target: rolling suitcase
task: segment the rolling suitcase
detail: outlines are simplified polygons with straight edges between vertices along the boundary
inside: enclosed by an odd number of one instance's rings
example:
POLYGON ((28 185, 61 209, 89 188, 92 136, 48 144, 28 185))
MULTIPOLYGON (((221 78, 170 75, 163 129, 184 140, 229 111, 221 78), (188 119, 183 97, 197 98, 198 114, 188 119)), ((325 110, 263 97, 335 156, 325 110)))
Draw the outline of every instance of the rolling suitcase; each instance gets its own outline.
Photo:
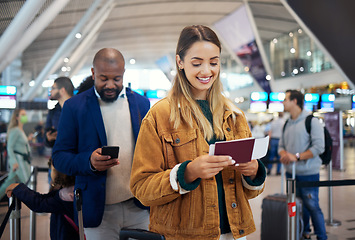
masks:
MULTIPOLYGON (((276 194, 270 195, 264 198, 262 202, 262 211, 261 234, 261 240, 287 240, 288 232, 288 205, 287 194, 276 194)), ((302 239, 303 228, 302 209, 302 201, 296 197, 296 234, 296 239, 298 240, 302 239)), ((283 188, 284 170, 282 166, 282 173, 281 178, 282 178, 281 185, 282 190, 283 188)), ((295 176, 293 173, 293 177, 295 176)))

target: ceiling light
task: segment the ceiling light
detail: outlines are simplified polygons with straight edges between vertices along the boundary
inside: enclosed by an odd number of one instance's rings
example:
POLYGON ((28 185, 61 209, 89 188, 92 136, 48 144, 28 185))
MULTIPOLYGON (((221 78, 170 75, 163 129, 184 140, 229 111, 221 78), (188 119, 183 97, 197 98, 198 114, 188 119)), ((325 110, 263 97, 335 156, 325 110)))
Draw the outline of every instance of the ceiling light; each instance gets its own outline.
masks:
POLYGON ((307 56, 311 56, 312 55, 311 51, 307 51, 306 55, 307 53, 307 56))
POLYGON ((290 51, 291 53, 295 53, 296 52, 295 48, 291 48, 290 51))
POLYGON ((75 36, 78 40, 79 39, 82 37, 81 33, 76 33, 75 36))
POLYGON ((298 33, 302 34, 301 33, 303 32, 302 29, 298 29, 298 33))
POLYGON ((63 61, 66 63, 70 62, 69 61, 69 58, 66 57, 66 59, 65 57, 63 61))
POLYGON ((136 62, 136 60, 132 58, 133 59, 129 59, 131 60, 129 61, 131 65, 134 65, 136 62))
POLYGON ((171 70, 170 73, 173 77, 174 76, 176 75, 176 71, 175 70, 171 70))
POLYGON ((270 81, 271 80, 271 76, 270 75, 266 75, 266 80, 270 81))
POLYGON ((61 71, 65 72, 66 70, 67 72, 67 69, 64 65, 61 69, 61 71))
POLYGON ((289 34, 290 37, 293 37, 293 33, 291 31, 289 34))
POLYGON ((273 44, 274 42, 276 44, 278 41, 275 37, 273 40, 273 44))
POLYGON ((298 74, 298 69, 294 69, 293 72, 294 74, 298 74))
POLYGON ((223 72, 222 74, 221 72, 221 78, 227 78, 227 73, 223 72))

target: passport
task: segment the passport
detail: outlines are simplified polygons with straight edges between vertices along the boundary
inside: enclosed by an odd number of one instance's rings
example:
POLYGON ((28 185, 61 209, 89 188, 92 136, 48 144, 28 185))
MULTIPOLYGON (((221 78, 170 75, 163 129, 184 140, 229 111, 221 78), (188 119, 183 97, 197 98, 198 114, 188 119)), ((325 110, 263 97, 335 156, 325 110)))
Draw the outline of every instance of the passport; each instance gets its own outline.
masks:
POLYGON ((253 159, 259 159, 265 156, 267 152, 268 148, 269 140, 269 136, 262 138, 247 138, 228 141, 216 142, 215 144, 211 144, 209 150, 209 155, 224 155, 231 156, 233 160, 237 163, 245 163, 250 161, 253 159))

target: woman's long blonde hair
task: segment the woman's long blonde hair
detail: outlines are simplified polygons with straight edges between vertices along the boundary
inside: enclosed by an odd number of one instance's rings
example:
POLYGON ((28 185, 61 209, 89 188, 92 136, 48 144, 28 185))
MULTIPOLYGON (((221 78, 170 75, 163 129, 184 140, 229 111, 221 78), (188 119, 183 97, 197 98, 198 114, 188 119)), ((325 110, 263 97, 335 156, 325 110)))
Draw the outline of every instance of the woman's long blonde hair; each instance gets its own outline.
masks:
MULTIPOLYGON (((198 104, 194 99, 191 90, 191 85, 187 79, 184 71, 182 68, 175 77, 172 88, 168 95, 171 107, 170 121, 174 124, 174 128, 177 128, 184 120, 191 128, 195 119, 205 138, 209 140, 213 137, 213 133, 216 135, 217 139, 224 139, 224 135, 222 127, 224 113, 226 109, 233 109, 233 103, 228 99, 222 95, 223 87, 219 77, 219 72, 216 79, 209 90, 207 97, 213 117, 213 128, 202 112, 198 104)), ((202 41, 207 41, 216 45, 221 50, 221 44, 215 32, 206 26, 198 25, 185 27, 182 31, 177 46, 176 53, 183 61, 187 52, 195 42, 202 41)), ((176 67, 178 70, 178 65, 176 61, 176 67)))
POLYGON ((7 132, 8 132, 13 128, 18 126, 19 124, 19 120, 17 119, 19 116, 20 111, 25 109, 19 108, 18 108, 14 110, 11 118, 9 123, 7 132))

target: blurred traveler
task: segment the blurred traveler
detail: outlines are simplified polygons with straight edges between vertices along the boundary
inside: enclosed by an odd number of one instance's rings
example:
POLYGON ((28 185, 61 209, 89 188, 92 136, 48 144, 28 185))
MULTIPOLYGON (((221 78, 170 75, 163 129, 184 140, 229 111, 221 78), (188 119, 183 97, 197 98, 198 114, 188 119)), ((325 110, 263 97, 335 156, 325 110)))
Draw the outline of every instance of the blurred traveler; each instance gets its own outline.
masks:
MULTIPOLYGON (((58 102, 53 109, 49 110, 46 122, 45 128, 46 136, 46 140, 45 142, 48 147, 53 148, 57 135, 58 124, 63 106, 66 100, 73 96, 74 87, 70 78, 66 77, 60 77, 55 79, 50 92, 50 100, 57 100, 58 102)), ((51 169, 49 169, 48 174, 48 181, 51 185, 51 169)))
POLYGON ((4 198, 6 188, 11 184, 17 182, 25 183, 29 179, 31 170, 30 169, 30 148, 28 138, 23 130, 23 126, 28 120, 26 112, 24 109, 15 109, 12 115, 10 122, 8 126, 7 141, 8 167, 8 176, 5 181, 0 188, 0 199, 4 198))
POLYGON ((74 210, 73 205, 74 195, 73 191, 74 189, 75 177, 69 176, 59 172, 54 169, 51 163, 51 176, 53 180, 53 188, 54 190, 46 194, 39 193, 32 190, 22 183, 14 183, 7 187, 6 192, 8 197, 14 196, 17 198, 33 211, 39 213, 52 213, 50 219, 50 236, 51 240, 66 240, 70 239, 72 240, 79 239, 78 230, 73 220, 74 218, 74 210))
POLYGON ((82 83, 81 81, 81 83, 77 89, 78 90, 77 94, 79 94, 87 90, 92 88, 94 85, 94 81, 91 75, 87 77, 86 77, 82 83))
POLYGON ((77 176, 75 188, 82 188, 83 202, 83 216, 86 239, 118 239, 120 228, 125 227, 148 229, 149 215, 147 210, 140 209, 136 205, 140 204, 133 196, 129 188, 129 182, 135 144, 141 122, 149 109, 150 104, 148 99, 123 86, 123 77, 125 70, 125 63, 124 58, 118 50, 110 48, 104 48, 97 52, 93 61, 92 76, 95 83, 94 87, 69 99, 64 106, 58 130, 58 136, 53 151, 53 162, 56 169, 69 175, 77 176), (109 155, 101 155, 101 146, 120 146, 119 158, 110 159, 109 155))
MULTIPOLYGON (((283 112, 280 112, 278 118, 272 120, 270 126, 269 134, 268 134, 270 138, 269 149, 269 160, 271 161, 275 161, 273 160, 279 161, 280 159, 280 154, 279 156, 278 151, 279 139, 280 139, 285 121, 283 118, 283 112)), ((280 175, 281 174, 280 170, 281 170, 281 162, 277 163, 277 170, 276 175, 280 175)), ((268 169, 267 174, 270 175, 273 164, 269 163, 267 166, 268 169)))
MULTIPOLYGON (((317 118, 313 118, 311 122, 311 132, 309 135, 305 127, 305 119, 310 113, 303 108, 304 100, 304 96, 300 91, 294 90, 287 90, 284 102, 283 103, 285 112, 289 112, 291 117, 287 121, 284 132, 282 133, 279 144, 280 162, 286 165, 286 177, 292 178, 292 163, 295 162, 296 166, 296 182, 313 181, 319 181, 319 174, 322 161, 319 156, 324 150, 324 130, 317 118)), ((319 205, 319 187, 296 188, 296 195, 302 199, 303 205, 304 239, 310 239, 311 228, 310 227, 310 219, 311 217, 315 233, 318 240, 323 240, 327 239, 324 218, 322 211, 319 205)))
POLYGON ((43 156, 44 154, 45 147, 44 145, 45 139, 45 135, 44 130, 43 123, 41 120, 36 126, 34 130, 35 130, 33 137, 36 142, 36 144, 37 152, 39 156, 43 156))
POLYGON ((74 87, 70 78, 66 77, 60 77, 55 80, 50 92, 50 100, 57 100, 58 102, 53 109, 49 110, 47 118, 45 127, 46 135, 46 143, 48 147, 53 147, 57 136, 57 132, 59 120, 64 103, 68 99, 73 96, 74 87))
POLYGON ((221 47, 218 37, 211 29, 205 26, 198 25, 186 27, 181 32, 176 51, 176 67, 179 69, 168 97, 155 104, 143 120, 136 146, 131 176, 131 189, 134 194, 143 204, 151 207, 150 214, 150 230, 162 234, 168 239, 245 239, 245 236, 255 231, 255 226, 248 200, 257 196, 263 191, 266 173, 264 165, 255 159, 247 163, 236 164, 230 156, 208 156, 209 144, 213 144, 217 141, 231 140, 252 137, 244 113, 240 110, 229 100, 222 95, 223 89, 220 79, 221 47))

